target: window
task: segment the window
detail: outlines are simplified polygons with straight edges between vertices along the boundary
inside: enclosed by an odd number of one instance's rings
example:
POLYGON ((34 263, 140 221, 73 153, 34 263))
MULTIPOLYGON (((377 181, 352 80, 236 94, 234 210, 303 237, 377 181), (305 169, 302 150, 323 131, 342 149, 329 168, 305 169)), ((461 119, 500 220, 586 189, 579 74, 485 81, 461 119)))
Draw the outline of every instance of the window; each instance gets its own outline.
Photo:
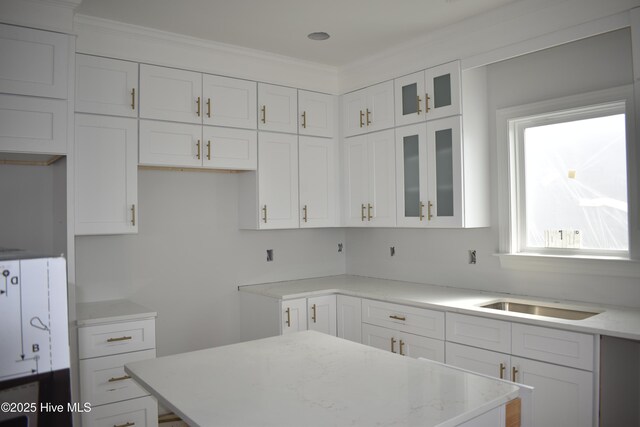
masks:
POLYGON ((629 161, 633 139, 633 92, 630 86, 602 91, 501 110, 497 111, 498 143, 501 253, 509 255, 528 255, 539 257, 629 259, 633 240, 638 238, 629 225, 629 194, 635 194, 628 187, 628 165, 635 164, 629 161))

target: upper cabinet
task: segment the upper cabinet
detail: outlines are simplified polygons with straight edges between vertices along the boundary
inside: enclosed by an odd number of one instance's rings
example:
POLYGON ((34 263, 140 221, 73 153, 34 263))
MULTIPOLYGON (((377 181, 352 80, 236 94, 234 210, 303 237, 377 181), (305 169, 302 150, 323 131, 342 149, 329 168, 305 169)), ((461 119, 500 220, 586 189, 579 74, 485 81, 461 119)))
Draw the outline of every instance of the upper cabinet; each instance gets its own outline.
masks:
POLYGON ((251 129, 257 129, 257 82, 204 74, 202 83, 203 123, 207 125, 211 125, 251 129))
POLYGON ((299 182, 300 228, 325 227, 338 226, 338 217, 336 196, 338 192, 338 171, 337 167, 338 161, 336 154, 336 143, 334 139, 315 137, 299 136, 299 182))
POLYGON ((79 112, 130 117, 138 117, 138 64, 131 62, 86 55, 76 54, 76 94, 75 111, 79 112))
POLYGON ((397 126, 415 123, 427 120, 433 120, 461 113, 461 103, 460 78, 461 74, 459 61, 455 61, 395 79, 395 117, 397 126))
POLYGON ((394 84, 392 80, 363 89, 343 95, 343 130, 346 137, 372 132, 394 127, 394 84))
POLYGON ((141 64, 140 69, 140 118, 202 124, 203 106, 202 98, 202 77, 200 73, 175 69, 141 64))
POLYGON ((67 69, 69 61, 69 36, 62 34, 0 24, 0 93, 14 94, 63 99, 67 99, 67 69))
POLYGON ((297 134, 298 129, 297 112, 297 90, 293 88, 260 83, 258 83, 258 101, 259 111, 258 130, 297 134))
POLYGON ((334 136, 334 97, 327 94, 298 90, 298 108, 299 118, 298 133, 302 135, 324 137, 330 138, 334 136))

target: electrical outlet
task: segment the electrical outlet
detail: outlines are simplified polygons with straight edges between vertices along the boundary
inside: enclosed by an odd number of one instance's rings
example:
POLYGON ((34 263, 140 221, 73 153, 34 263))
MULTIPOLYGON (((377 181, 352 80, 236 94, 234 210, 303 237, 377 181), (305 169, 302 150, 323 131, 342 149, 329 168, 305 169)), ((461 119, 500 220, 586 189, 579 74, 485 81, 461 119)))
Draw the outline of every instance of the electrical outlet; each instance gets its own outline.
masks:
POLYGON ((273 261, 274 257, 274 250, 272 249, 267 249, 267 262, 269 262, 273 261))
POLYGON ((390 255, 392 258, 395 254, 395 247, 393 246, 391 247, 390 248, 390 255))
POLYGON ((343 252, 344 246, 343 248, 343 243, 338 243, 338 251, 339 253, 343 252))
POLYGON ((474 249, 470 250, 469 251, 469 264, 476 264, 477 262, 476 250, 472 250, 474 249))

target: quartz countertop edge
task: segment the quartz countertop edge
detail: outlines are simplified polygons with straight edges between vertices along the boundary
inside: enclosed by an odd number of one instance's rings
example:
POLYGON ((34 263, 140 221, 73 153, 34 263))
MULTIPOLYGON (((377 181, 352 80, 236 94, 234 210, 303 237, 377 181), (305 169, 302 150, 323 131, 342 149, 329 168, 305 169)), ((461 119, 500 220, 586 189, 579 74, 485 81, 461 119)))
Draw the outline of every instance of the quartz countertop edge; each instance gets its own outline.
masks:
POLYGON ((320 426, 327 425, 371 425, 378 422, 387 425, 414 425, 418 419, 423 426, 454 427, 505 404, 521 394, 518 385, 480 375, 432 361, 412 359, 371 347, 312 331, 295 333, 125 364, 125 371, 169 409, 193 426, 294 425, 320 426))
POLYGON ((238 286, 239 291, 285 300, 332 294, 338 294, 448 312, 472 315, 501 320, 592 334, 598 334, 640 341, 640 309, 565 300, 474 290, 351 275, 340 275, 279 282, 238 286), (570 308, 599 311, 603 312, 583 320, 571 320, 495 310, 479 307, 503 299, 532 301, 570 308))
POLYGON ((115 300, 111 300, 81 303, 76 304, 76 323, 78 327, 88 326, 107 323, 137 320, 157 317, 157 312, 149 309, 141 305, 125 299, 119 299, 115 300))

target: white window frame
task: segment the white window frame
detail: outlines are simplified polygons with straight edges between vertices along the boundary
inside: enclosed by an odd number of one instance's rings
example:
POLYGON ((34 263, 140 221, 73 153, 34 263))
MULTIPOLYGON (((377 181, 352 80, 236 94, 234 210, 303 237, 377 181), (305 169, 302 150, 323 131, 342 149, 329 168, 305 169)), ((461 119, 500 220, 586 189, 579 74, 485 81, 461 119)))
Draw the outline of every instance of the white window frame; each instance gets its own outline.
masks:
POLYGON ((640 244, 640 232, 638 228, 638 218, 637 150, 635 140, 635 116, 632 85, 626 86, 496 110, 496 128, 498 167, 499 237, 499 257, 503 268, 534 270, 588 274, 640 277, 640 266, 638 248, 640 244), (520 238, 525 233, 524 202, 525 195, 518 191, 518 185, 523 182, 523 171, 518 169, 518 164, 523 164, 522 150, 518 148, 524 129, 534 123, 541 124, 541 117, 545 117, 548 124, 576 119, 601 116, 606 109, 612 114, 624 112, 626 116, 627 152, 627 191, 628 207, 629 251, 592 251, 580 249, 573 250, 544 248, 527 248, 520 238))

